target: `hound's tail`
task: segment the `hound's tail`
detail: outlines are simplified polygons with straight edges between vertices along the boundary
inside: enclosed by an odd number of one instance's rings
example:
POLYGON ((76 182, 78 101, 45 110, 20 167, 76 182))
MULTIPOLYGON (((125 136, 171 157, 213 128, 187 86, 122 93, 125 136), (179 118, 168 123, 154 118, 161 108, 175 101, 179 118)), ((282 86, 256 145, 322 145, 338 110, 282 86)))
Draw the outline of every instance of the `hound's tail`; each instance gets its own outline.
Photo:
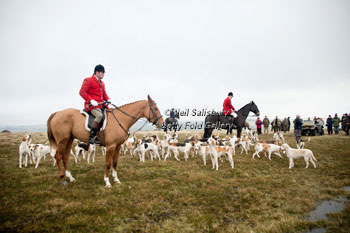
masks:
POLYGON ((312 155, 313 160, 317 161, 317 160, 314 156, 313 152, 311 152, 311 157, 312 155))
POLYGON ((51 115, 48 120, 47 123, 47 134, 49 142, 51 149, 51 156, 53 155, 54 158, 56 151, 57 147, 57 143, 53 135, 51 125, 51 121, 53 117, 54 117, 57 112, 56 112, 52 114, 51 115))

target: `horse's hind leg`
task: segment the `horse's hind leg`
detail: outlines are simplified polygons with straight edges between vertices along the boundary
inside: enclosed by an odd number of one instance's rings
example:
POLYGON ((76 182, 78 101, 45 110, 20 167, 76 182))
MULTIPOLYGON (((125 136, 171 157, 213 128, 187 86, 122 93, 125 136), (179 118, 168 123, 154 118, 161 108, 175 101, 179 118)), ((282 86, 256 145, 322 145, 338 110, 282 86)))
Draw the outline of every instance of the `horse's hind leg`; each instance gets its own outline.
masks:
POLYGON ((205 127, 204 132, 204 138, 206 139, 210 138, 211 134, 212 134, 213 128, 209 127, 205 127))
POLYGON ((72 143, 74 139, 72 136, 68 141, 68 143, 66 145, 65 153, 64 153, 62 161, 63 161, 65 171, 65 175, 69 178, 70 182, 74 182, 75 180, 70 172, 68 168, 69 158, 71 148, 72 144, 72 143))
POLYGON ((120 146, 121 145, 117 146, 116 150, 113 156, 113 166, 112 175, 114 179, 114 182, 119 184, 121 183, 117 175, 117 171, 116 170, 118 161, 118 157, 120 152, 120 146))
POLYGON ((62 167, 61 163, 61 159, 63 161, 64 154, 66 150, 67 142, 68 139, 64 139, 58 143, 56 152, 55 157, 58 169, 59 169, 59 173, 62 184, 64 185, 68 182, 65 181, 65 174, 62 167))

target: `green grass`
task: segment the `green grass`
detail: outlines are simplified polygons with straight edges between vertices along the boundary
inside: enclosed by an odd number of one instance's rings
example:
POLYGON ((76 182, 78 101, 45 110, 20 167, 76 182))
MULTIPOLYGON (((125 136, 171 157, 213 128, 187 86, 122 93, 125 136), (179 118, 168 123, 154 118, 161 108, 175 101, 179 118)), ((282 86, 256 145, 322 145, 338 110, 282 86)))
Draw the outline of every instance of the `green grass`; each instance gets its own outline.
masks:
MULTIPOLYGON (((0 221, 0 231, 15 232, 51 232, 55 231, 74 232, 254 232, 301 232, 306 229, 318 226, 327 227, 327 232, 350 232, 350 211, 349 204, 343 213, 330 215, 330 221, 309 222, 305 220, 309 212, 315 208, 320 201, 340 195, 348 195, 341 187, 350 185, 350 138, 343 135, 314 137, 305 146, 312 149, 318 161, 316 170, 311 166, 306 170, 304 160, 296 160, 294 169, 289 170, 287 157, 282 159, 272 154, 272 162, 264 157, 251 159, 253 150, 247 155, 234 154, 235 168, 231 169, 228 162, 220 163, 219 171, 212 171, 209 157, 205 167, 199 157, 190 157, 188 162, 177 161, 172 157, 165 162, 147 160, 144 164, 129 155, 119 156, 118 176, 122 183, 110 189, 105 188, 103 179, 105 162, 99 149, 95 164, 84 161, 74 164, 73 158, 70 159, 70 169, 77 182, 61 187, 57 167, 53 167, 51 158, 42 161, 36 170, 32 164, 26 168, 18 169, 18 147, 22 134, 5 134, 0 134, 0 198, 1 202, 0 221)), ((47 141, 45 134, 36 133, 32 142, 43 143, 47 141)), ((292 134, 287 134, 286 141, 295 148, 295 142, 292 134)), ((271 134, 262 138, 272 139, 271 134)))

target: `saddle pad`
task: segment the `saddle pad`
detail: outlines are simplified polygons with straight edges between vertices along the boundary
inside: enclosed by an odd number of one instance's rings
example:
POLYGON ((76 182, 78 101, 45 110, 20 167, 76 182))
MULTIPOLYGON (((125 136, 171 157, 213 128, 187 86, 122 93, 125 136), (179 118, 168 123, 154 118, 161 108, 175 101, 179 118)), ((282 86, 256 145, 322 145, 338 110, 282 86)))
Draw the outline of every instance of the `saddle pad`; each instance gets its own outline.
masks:
MULTIPOLYGON (((95 118, 90 112, 90 114, 84 110, 81 110, 80 113, 84 115, 85 115, 86 119, 85 120, 85 128, 87 131, 91 131, 91 127, 92 123, 95 118)), ((105 129, 107 122, 107 116, 106 111, 105 109, 103 113, 103 117, 102 119, 99 126, 99 131, 103 131, 105 129)))

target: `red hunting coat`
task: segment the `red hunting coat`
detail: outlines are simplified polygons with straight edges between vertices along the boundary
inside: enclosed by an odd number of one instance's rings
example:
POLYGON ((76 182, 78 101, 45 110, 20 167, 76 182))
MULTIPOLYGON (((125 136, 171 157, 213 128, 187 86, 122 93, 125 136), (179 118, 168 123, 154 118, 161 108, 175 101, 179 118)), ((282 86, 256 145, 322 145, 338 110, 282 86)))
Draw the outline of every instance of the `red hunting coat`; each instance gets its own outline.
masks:
POLYGON ((224 100, 223 107, 223 113, 224 115, 228 115, 232 113, 235 109, 232 105, 231 103, 231 99, 228 97, 224 100))
POLYGON ((90 102, 92 99, 99 103, 105 101, 109 100, 109 98, 105 90, 105 84, 104 84, 101 79, 101 85, 97 79, 94 75, 92 76, 84 79, 82 86, 79 93, 81 97, 85 100, 84 107, 86 111, 90 111, 95 108, 102 108, 101 104, 100 106, 94 107, 92 105, 86 106, 91 103, 90 102))

